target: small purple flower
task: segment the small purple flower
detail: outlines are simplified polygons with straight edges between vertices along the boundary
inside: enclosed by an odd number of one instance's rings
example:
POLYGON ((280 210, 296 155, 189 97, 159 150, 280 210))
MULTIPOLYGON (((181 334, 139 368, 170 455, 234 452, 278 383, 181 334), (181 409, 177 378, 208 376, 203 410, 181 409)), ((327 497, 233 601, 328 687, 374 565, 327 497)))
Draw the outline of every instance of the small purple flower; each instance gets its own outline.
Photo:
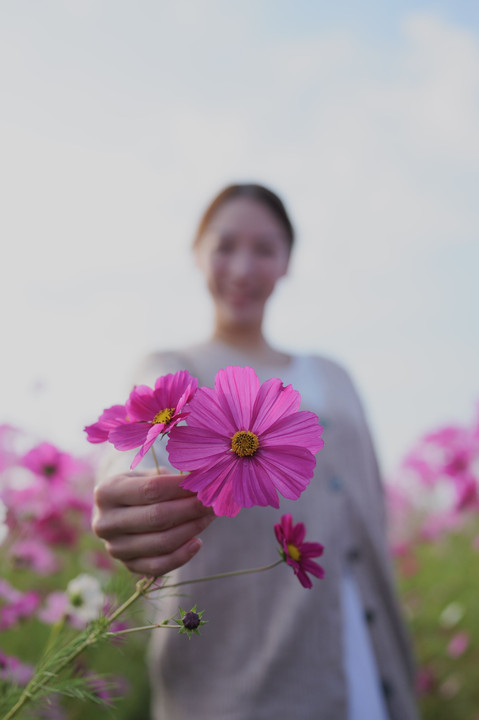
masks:
POLYGON ((293 568, 295 574, 303 587, 312 588, 312 583, 307 574, 308 572, 318 578, 324 578, 324 569, 316 562, 310 558, 319 557, 323 554, 324 547, 321 544, 304 541, 306 530, 303 523, 297 523, 293 525, 291 514, 286 514, 281 517, 281 523, 273 525, 276 537, 282 548, 282 555, 285 562, 293 568))

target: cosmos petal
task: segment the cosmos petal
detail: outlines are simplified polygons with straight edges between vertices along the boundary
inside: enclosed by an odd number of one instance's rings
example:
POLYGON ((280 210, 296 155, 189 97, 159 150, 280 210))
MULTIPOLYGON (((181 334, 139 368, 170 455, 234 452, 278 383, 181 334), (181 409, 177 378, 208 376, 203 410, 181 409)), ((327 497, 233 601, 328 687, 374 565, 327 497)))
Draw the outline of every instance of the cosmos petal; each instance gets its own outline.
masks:
POLYGON ((87 426, 84 429, 87 434, 87 440, 91 443, 101 443, 107 441, 110 430, 120 424, 127 422, 126 408, 122 405, 114 405, 104 410, 100 416, 97 422, 87 426))
POLYGON ((192 398, 197 388, 198 382, 188 371, 183 370, 175 373, 159 377, 155 382, 154 395, 158 402, 163 408, 178 407, 180 403, 180 397, 182 400, 182 406, 192 398))
POLYGON ((265 506, 279 507, 279 500, 273 484, 268 477, 257 464, 254 458, 238 458, 236 465, 235 474, 233 477, 233 492, 236 500, 242 507, 265 506))
POLYGON ((297 499, 308 484, 313 475, 316 462, 315 457, 307 450, 303 448, 290 447, 278 448, 274 447, 274 452, 266 450, 257 454, 255 458, 265 474, 269 476, 277 490, 285 497, 292 499, 297 499))
POLYGON ((302 556, 300 563, 302 567, 307 572, 319 578, 324 578, 324 569, 313 561, 307 559, 303 559, 302 556))
POLYGON ((109 439, 116 448, 124 451, 133 449, 138 447, 144 443, 151 425, 145 422, 132 422, 122 424, 113 429, 109 434, 109 439))
POLYGON ((324 441, 321 436, 323 428, 318 423, 317 416, 313 413, 305 411, 300 411, 292 415, 281 418, 272 424, 268 429, 264 437, 261 437, 261 446, 269 447, 287 445, 297 445, 302 447, 306 447, 313 453, 318 452, 324 445, 324 441))
POLYGON ((249 367, 234 367, 228 366, 217 373, 215 380, 215 390, 222 401, 222 405, 228 415, 231 419, 236 430, 249 429, 253 405, 260 387, 260 382, 255 372, 249 367))
POLYGON ((150 429, 144 442, 139 451, 133 460, 131 464, 130 469, 134 469, 150 449, 158 436, 162 432, 164 428, 163 424, 158 423, 154 425, 150 425, 150 429))
POLYGON ((155 399, 153 392, 148 386, 142 385, 137 385, 131 392, 126 404, 127 413, 130 421, 146 421, 151 423, 157 413, 164 409, 164 407, 160 407, 155 399))
POLYGON ((296 546, 301 545, 301 552, 303 555, 303 543, 306 533, 306 529, 304 523, 300 522, 294 525, 291 529, 291 538, 290 542, 296 546))
POLYGON ((230 414, 224 410, 223 406, 218 401, 213 389, 204 387, 198 389, 190 405, 190 417, 188 421, 189 426, 209 428, 223 435, 227 433, 231 438, 238 428, 232 421, 230 414))
POLYGON ((216 464, 214 472, 210 469, 195 471, 191 473, 181 482, 181 486, 194 492, 197 492, 199 500, 206 506, 212 506, 216 514, 231 517, 235 516, 240 511, 241 507, 236 501, 233 496, 233 483, 229 481, 233 469, 230 462, 224 459, 216 464))
POLYGON ((299 580, 302 586, 308 589, 312 589, 312 583, 310 579, 306 574, 301 568, 298 568, 295 572, 295 573, 299 580))
POLYGON ((218 457, 222 456, 230 450, 230 442, 219 434, 214 434, 206 429, 187 426, 177 426, 171 430, 167 446, 170 463, 179 470, 190 471, 199 469, 206 465, 210 466, 214 465, 218 457))
POLYGON ((291 415, 299 410, 301 398, 299 392, 295 391, 291 385, 284 387, 280 379, 272 378, 262 385, 257 395, 252 414, 252 427, 257 434, 263 433, 274 423, 283 417, 291 415))

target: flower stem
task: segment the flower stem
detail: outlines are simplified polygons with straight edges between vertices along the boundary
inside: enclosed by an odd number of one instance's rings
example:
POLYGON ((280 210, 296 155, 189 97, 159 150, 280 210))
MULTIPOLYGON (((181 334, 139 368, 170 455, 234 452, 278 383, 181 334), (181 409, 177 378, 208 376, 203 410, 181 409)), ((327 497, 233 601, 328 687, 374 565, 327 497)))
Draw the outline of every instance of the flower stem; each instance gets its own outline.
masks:
POLYGON ((139 580, 136 585, 136 590, 120 607, 107 617, 108 626, 142 595, 146 594, 151 585, 156 581, 156 577, 146 577, 139 580))
MULTIPOLYGON (((271 564, 257 568, 233 571, 226 572, 189 580, 180 581, 176 583, 161 585, 160 589, 175 588, 187 584, 191 584, 213 580, 230 577, 261 572, 274 568, 283 562, 283 558, 271 564)), ((146 593, 155 591, 159 588, 153 588, 153 589, 146 591, 146 593)))
POLYGON ((109 632, 105 635, 108 637, 115 637, 135 632, 154 629, 163 628, 178 629, 178 624, 156 623, 158 624, 145 625, 114 632, 109 632))
POLYGON ((157 458, 153 445, 151 446, 151 450, 153 457, 156 469, 159 475, 160 471, 160 470, 157 458))

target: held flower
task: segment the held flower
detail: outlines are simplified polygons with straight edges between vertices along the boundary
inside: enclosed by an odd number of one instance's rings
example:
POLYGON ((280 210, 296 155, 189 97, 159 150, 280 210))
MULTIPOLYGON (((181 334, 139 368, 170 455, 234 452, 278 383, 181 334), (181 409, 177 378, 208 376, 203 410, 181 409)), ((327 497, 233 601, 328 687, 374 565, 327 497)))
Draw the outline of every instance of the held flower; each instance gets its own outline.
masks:
POLYGON ((104 410, 97 422, 85 427, 84 430, 87 434, 87 440, 91 443, 96 444, 108 441, 110 431, 122 424, 128 421, 126 409, 124 405, 114 405, 104 410))
POLYGON ((204 505, 212 506, 217 515, 235 516, 241 508, 255 505, 279 507, 278 492, 288 499, 297 499, 308 484, 313 475, 316 462, 315 455, 324 445, 317 416, 313 413, 299 410, 301 395, 290 386, 284 387, 280 379, 272 378, 261 385, 256 373, 249 367, 229 367, 218 371, 214 389, 203 387, 199 388, 189 407, 187 425, 173 428, 167 447, 171 464, 178 469, 190 473, 181 484, 185 488, 198 493, 198 497, 204 505))
POLYGON ((293 525, 291 514, 286 514, 281 517, 280 523, 275 524, 274 529, 276 537, 282 548, 281 554, 285 562, 292 567, 302 586, 308 588, 312 588, 312 583, 307 574, 308 572, 318 578, 324 578, 324 569, 316 562, 310 558, 319 557, 323 554, 324 547, 320 543, 304 542, 306 530, 302 522, 293 525))
POLYGON ((144 385, 135 386, 125 406, 129 421, 118 425, 109 432, 109 439, 118 450, 128 450, 141 447, 130 466, 133 470, 151 447, 158 436, 167 432, 186 416, 184 410, 185 406, 192 398, 196 391, 198 381, 185 370, 157 378, 154 389, 144 385))

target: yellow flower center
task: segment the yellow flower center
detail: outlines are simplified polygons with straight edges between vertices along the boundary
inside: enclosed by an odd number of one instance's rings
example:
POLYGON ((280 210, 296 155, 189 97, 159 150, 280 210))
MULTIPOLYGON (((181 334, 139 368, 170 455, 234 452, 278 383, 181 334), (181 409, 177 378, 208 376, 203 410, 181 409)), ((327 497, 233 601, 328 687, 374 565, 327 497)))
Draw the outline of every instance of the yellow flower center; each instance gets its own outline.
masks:
POLYGON ((251 456, 255 454, 259 446, 258 437, 253 432, 247 431, 237 431, 232 438, 231 449, 240 457, 251 456))
POLYGON ((176 408, 166 408, 156 414, 152 421, 154 425, 155 424, 163 423, 165 424, 169 422, 173 416, 176 408))
POLYGON ((295 561, 299 561, 301 556, 301 554, 297 547, 293 544, 288 543, 287 546, 289 556, 295 561))

